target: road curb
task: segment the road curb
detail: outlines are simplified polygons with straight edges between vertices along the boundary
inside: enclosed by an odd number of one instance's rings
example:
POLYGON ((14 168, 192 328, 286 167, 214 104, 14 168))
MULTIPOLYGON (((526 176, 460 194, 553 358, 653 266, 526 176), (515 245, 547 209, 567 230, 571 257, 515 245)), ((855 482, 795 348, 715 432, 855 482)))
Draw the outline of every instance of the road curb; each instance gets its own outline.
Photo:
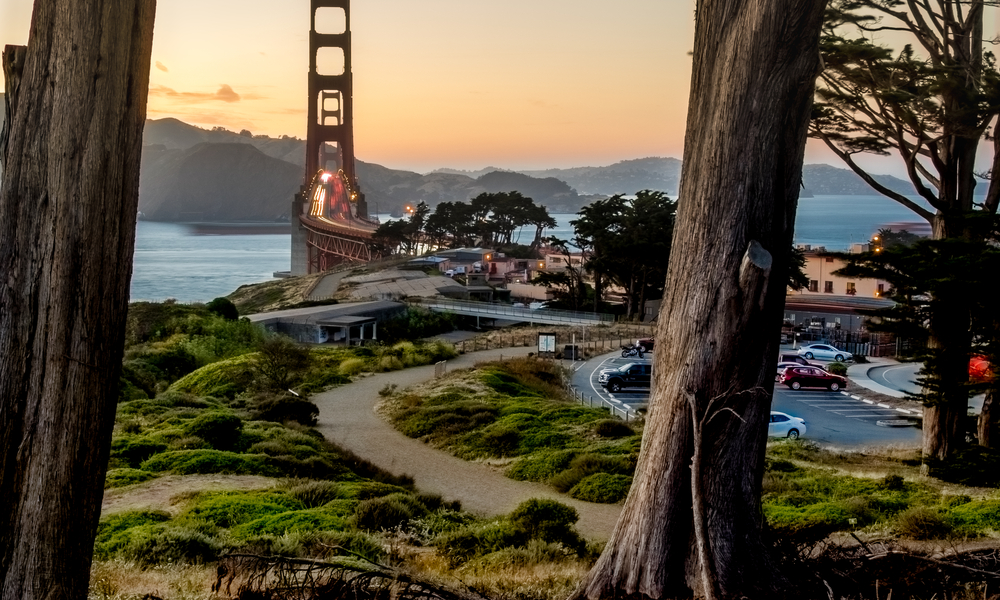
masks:
POLYGON ((870 405, 874 405, 882 408, 891 409, 905 415, 910 415, 910 420, 922 420, 923 416, 921 410, 908 409, 892 406, 888 404, 878 402, 844 391, 840 391, 841 394, 870 405))

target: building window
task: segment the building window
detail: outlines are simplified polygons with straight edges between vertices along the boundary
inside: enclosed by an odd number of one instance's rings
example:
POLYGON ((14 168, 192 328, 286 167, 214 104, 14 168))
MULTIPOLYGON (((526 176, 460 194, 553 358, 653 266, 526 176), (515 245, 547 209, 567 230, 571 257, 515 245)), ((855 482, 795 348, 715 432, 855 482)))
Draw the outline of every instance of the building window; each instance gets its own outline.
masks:
POLYGON ((825 262, 830 263, 834 262, 834 259, 831 257, 825 257, 825 262))
POLYGON ((808 290, 811 292, 818 292, 818 283, 820 283, 816 280, 809 280, 808 290))
POLYGON ((828 281, 824 282, 824 293, 833 293, 834 291, 833 286, 833 282, 831 281, 828 281))
POLYGON ((885 285, 884 283, 881 283, 877 284, 877 296, 880 297, 884 296, 885 290, 885 285))
POLYGON ((853 282, 848 282, 846 285, 846 292, 847 294, 852 296, 856 295, 857 291, 856 288, 856 284, 853 282))

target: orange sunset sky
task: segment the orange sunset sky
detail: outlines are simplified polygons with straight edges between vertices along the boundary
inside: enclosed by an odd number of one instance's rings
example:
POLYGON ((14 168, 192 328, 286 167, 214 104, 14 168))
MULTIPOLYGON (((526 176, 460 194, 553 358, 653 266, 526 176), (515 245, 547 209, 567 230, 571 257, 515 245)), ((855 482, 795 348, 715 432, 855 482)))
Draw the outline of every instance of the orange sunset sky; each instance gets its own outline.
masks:
MULTIPOLYGON (((473 169, 489 166, 516 169, 607 165, 621 160, 651 156, 681 157, 694 30, 694 0, 423 0, 354 0, 352 7, 355 134, 358 159, 423 172, 442 167, 473 169)), ((159 0, 157 9, 148 110, 148 118, 174 117, 205 128, 217 126, 259 134, 304 136, 308 58, 309 0, 159 0)), ((27 41, 32 0, 0 0, 0 44, 23 44, 27 41)), ((816 145, 810 144, 806 162, 840 163, 816 145)), ((885 162, 879 172, 898 172, 895 162, 885 162)))

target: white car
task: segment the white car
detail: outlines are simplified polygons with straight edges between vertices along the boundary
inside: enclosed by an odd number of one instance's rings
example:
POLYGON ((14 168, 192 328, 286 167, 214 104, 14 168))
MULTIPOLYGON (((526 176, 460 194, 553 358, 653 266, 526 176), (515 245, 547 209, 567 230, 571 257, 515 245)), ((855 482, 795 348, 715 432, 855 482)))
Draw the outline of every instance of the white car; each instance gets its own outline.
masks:
POLYGON ((816 358, 817 359, 839 361, 852 360, 854 356, 850 353, 826 344, 812 344, 803 347, 798 350, 798 354, 809 360, 816 358))
POLYGON ((768 425, 768 437, 786 437, 790 439, 796 439, 806 433, 806 425, 804 420, 781 412, 770 411, 770 421, 768 425))

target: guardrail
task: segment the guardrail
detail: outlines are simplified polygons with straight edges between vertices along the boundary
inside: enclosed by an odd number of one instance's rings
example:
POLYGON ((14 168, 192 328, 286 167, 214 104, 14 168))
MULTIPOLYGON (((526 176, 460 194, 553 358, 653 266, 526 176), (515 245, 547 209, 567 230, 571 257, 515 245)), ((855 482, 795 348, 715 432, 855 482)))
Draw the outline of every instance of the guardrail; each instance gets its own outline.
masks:
POLYGON ((603 313, 594 313, 549 309, 541 309, 533 310, 525 308, 519 308, 508 305, 471 301, 433 298, 415 300, 427 308, 443 310, 474 316, 506 317, 515 320, 534 322, 543 322, 549 324, 610 324, 615 322, 614 315, 603 313))
POLYGON ((577 401, 590 407, 598 406, 608 409, 611 415, 623 419, 626 423, 632 419, 639 419, 640 415, 626 406, 620 406, 610 402, 604 398, 591 396, 577 390, 571 386, 567 386, 567 392, 571 394, 577 401))

